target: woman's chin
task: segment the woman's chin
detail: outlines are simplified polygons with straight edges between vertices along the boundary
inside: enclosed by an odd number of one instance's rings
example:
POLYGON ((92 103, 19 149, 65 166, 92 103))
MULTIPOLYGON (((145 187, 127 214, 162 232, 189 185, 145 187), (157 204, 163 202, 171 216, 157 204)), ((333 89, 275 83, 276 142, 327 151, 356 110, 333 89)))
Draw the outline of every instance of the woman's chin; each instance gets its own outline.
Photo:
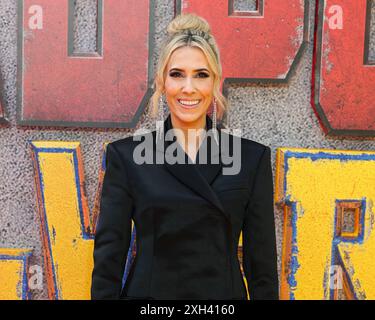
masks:
POLYGON ((188 113, 184 112, 177 112, 179 113, 175 115, 178 120, 185 123, 189 123, 196 122, 200 117, 201 119, 202 115, 201 113, 193 112, 188 113))

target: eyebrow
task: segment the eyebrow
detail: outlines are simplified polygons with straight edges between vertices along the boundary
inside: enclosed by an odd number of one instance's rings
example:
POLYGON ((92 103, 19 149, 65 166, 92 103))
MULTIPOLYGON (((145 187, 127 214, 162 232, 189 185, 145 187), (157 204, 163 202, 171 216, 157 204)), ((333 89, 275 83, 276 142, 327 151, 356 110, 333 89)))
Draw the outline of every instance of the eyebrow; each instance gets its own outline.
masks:
MULTIPOLYGON (((205 71, 209 72, 209 70, 205 68, 200 68, 192 71, 198 72, 201 71, 205 71)), ((173 68, 168 71, 181 71, 183 72, 184 70, 177 68, 173 68)))

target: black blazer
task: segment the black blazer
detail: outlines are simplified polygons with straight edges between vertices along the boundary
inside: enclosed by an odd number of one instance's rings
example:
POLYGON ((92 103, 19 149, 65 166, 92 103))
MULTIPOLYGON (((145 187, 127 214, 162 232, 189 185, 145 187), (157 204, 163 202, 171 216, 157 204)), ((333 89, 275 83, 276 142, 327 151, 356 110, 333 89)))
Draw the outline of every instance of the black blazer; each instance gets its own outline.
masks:
MULTIPOLYGON (((108 144, 106 154, 106 169, 100 203, 100 213, 95 234, 91 295, 92 299, 135 299, 247 299, 246 290, 238 261, 237 250, 240 233, 243 229, 243 265, 251 299, 278 299, 277 257, 275 235, 272 173, 270 159, 270 148, 256 142, 225 133, 230 139, 229 150, 233 152, 233 139, 241 139, 241 171, 235 175, 223 175, 222 170, 226 165, 221 160, 219 164, 136 164, 133 158, 134 148, 141 142, 129 137, 108 144), (131 237, 131 218, 134 222, 136 230, 136 255, 123 289, 121 284, 131 237)), ((164 122, 164 135, 172 126, 170 114, 164 122)), ((213 125, 211 119, 207 116, 207 130, 213 125)), ((154 152, 161 152, 154 142, 152 148, 154 152)), ((156 131, 144 135, 151 135, 155 142, 156 131)), ((172 143, 166 140, 164 151, 172 143)))

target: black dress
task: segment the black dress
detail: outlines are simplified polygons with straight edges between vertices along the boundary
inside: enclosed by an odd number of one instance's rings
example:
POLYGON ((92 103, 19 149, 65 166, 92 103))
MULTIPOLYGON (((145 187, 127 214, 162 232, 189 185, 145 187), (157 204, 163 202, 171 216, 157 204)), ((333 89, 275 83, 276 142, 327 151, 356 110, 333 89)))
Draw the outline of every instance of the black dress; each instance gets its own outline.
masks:
MULTIPOLYGON (((156 142, 156 131, 145 133, 141 142, 129 137, 108 144, 106 154, 106 170, 104 179, 94 246, 94 268, 92 274, 91 298, 97 299, 248 299, 238 259, 237 248, 241 230, 243 230, 243 265, 251 299, 278 299, 278 282, 273 200, 273 188, 270 158, 270 148, 256 142, 225 133, 219 127, 219 163, 210 163, 210 159, 217 155, 210 147, 215 140, 208 139, 208 164, 199 163, 199 150, 196 164, 189 163, 137 164, 133 158, 134 148, 151 137, 153 142, 149 150, 154 155, 166 152, 172 142, 165 141, 163 151, 156 142), (240 170, 236 175, 223 175, 223 169, 231 166, 222 160, 223 148, 220 142, 226 134, 230 142, 226 151, 233 152, 235 140, 241 145, 240 170), (136 231, 136 256, 127 278, 124 288, 120 288, 131 237, 131 219, 134 220, 136 231)), ((164 122, 164 135, 172 126, 170 114, 164 122)), ((212 120, 206 116, 207 129, 211 129, 212 120)))

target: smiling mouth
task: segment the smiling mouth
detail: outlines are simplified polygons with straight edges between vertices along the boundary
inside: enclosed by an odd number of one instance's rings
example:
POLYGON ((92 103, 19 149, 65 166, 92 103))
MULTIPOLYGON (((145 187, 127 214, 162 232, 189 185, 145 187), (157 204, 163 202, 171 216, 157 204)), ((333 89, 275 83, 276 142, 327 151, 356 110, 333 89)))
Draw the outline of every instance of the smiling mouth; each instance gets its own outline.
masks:
POLYGON ((177 99, 177 100, 182 107, 189 109, 196 107, 200 102, 201 101, 200 99, 192 100, 177 99))

